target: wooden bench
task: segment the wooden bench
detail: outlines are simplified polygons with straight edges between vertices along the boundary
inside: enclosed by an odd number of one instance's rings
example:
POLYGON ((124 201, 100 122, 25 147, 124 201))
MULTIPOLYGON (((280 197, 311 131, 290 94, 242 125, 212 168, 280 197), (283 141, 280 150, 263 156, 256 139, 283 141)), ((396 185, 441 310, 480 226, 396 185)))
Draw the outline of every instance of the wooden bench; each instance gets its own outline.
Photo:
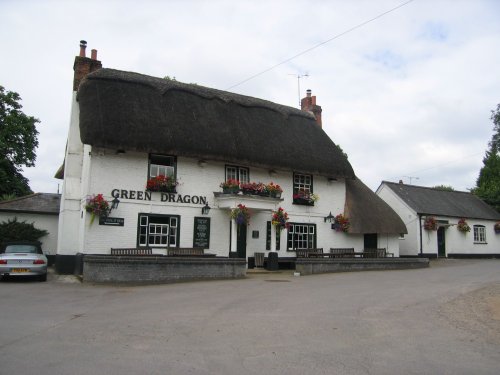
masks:
POLYGON ((167 256, 203 256, 205 255, 204 250, 205 249, 200 247, 196 247, 194 248, 168 248, 167 251, 167 256))
POLYGON ((330 254, 332 254, 332 257, 337 258, 354 258, 355 255, 354 248, 330 248, 330 254))
POLYGON ((129 255, 133 256, 138 255, 152 255, 152 249, 150 248, 111 248, 111 255, 129 255))
POLYGON ((296 257, 299 258, 319 257, 322 257, 323 255, 323 248, 318 248, 314 249, 296 249, 296 257))
POLYGON ((389 256, 393 257, 395 255, 392 253, 387 253, 386 248, 375 248, 371 249, 364 249, 363 253, 363 257, 366 258, 384 258, 389 256))

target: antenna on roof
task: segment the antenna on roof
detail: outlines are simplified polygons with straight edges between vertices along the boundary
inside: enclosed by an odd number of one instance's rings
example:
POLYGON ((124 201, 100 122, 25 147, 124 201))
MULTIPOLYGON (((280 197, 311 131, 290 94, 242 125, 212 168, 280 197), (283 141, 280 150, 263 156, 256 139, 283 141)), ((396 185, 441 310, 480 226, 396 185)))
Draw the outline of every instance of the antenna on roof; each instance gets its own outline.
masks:
POLYGON ((298 92, 298 96, 299 108, 301 108, 301 104, 300 89, 300 79, 304 77, 309 77, 309 74, 307 73, 303 74, 288 74, 296 77, 297 77, 298 92))
POLYGON ((409 179, 409 183, 411 186, 412 182, 412 178, 413 179, 419 180, 419 177, 411 176, 403 176, 403 178, 407 178, 409 179))

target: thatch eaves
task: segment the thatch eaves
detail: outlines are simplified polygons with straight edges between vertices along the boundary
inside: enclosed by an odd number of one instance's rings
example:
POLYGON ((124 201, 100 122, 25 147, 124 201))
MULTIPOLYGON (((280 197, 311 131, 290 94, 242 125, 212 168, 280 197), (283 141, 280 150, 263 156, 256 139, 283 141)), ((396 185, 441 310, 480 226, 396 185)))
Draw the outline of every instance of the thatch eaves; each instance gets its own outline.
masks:
POLYGON ((347 159, 321 128, 316 123, 313 115, 290 107, 255 98, 181 82, 110 69, 101 69, 90 74, 82 81, 78 93, 78 100, 80 108, 80 133, 82 142, 93 146, 121 150, 179 155, 209 160, 215 160, 265 168, 291 170, 299 172, 321 175, 332 178, 347 178, 354 177, 353 169, 347 159))
POLYGON ((350 223, 349 233, 355 233, 360 234, 367 233, 390 234, 407 234, 407 229, 404 223, 397 213, 384 201, 370 189, 359 179, 346 179, 346 200, 344 212, 350 223))

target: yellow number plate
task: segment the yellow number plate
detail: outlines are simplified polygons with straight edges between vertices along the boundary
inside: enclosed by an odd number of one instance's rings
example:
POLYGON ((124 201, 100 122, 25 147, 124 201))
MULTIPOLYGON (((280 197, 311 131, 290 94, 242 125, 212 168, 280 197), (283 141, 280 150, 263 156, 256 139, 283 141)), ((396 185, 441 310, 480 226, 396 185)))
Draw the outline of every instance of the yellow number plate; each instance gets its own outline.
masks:
POLYGON ((20 268, 15 268, 10 272, 15 273, 22 273, 29 272, 29 270, 28 269, 20 268))

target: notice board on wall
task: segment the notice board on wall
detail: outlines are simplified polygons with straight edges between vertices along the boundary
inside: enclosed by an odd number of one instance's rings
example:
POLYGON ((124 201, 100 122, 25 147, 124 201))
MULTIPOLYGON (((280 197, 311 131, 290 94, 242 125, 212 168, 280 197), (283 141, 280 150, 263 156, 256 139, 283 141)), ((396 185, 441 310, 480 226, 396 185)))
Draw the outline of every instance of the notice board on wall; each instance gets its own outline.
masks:
POLYGON ((208 248, 210 247, 210 218, 206 217, 194 217, 194 230, 193 243, 193 247, 197 247, 208 248))

